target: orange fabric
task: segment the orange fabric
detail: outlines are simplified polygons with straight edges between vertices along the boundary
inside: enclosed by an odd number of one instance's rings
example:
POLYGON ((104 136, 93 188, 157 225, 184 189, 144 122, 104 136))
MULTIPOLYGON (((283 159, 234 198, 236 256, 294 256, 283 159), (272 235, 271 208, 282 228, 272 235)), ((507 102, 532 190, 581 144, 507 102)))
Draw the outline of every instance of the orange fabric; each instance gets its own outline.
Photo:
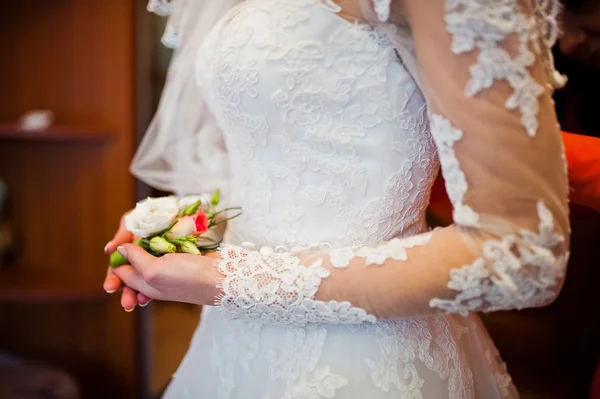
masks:
MULTIPOLYGON (((570 186, 570 200, 574 203, 592 208, 600 212, 600 139, 566 132, 562 132, 569 172, 570 186)), ((433 186, 429 209, 436 217, 448 223, 452 222, 452 207, 446 193, 443 179, 440 175, 433 186)))
POLYGON ((570 185, 571 189, 570 196, 571 201, 577 204, 587 206, 600 212, 600 139, 598 138, 563 132, 563 137, 569 170, 570 185))

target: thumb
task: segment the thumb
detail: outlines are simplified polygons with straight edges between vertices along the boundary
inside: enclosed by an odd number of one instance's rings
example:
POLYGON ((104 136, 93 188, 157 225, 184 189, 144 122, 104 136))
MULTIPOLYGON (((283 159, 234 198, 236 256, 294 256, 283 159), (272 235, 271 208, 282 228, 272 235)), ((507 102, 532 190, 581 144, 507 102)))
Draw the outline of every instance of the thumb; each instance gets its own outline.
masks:
POLYGON ((111 240, 105 245, 104 251, 106 254, 110 254, 115 251, 117 247, 124 243, 129 243, 133 241, 134 237, 132 233, 126 228, 125 216, 131 212, 131 210, 124 215, 120 218, 119 226, 117 231, 111 240))
POLYGON ((140 273, 143 275, 147 274, 148 269, 154 266, 154 264, 158 259, 147 252, 141 247, 133 244, 123 244, 117 248, 117 251, 124 257, 128 260, 130 265, 140 273))
POLYGON ((107 243, 104 249, 105 253, 109 254, 115 251, 116 247, 124 243, 130 243, 134 238, 132 233, 125 229, 119 229, 116 233, 112 239, 112 240, 107 243))

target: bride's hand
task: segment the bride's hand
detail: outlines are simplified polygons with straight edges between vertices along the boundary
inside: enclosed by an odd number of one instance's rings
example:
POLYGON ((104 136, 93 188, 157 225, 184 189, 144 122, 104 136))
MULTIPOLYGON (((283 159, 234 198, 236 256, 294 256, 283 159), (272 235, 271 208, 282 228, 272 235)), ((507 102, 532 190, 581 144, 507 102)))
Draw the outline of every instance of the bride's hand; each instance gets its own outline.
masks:
POLYGON ((217 253, 208 253, 204 256, 188 254, 168 254, 158 258, 151 255, 139 246, 127 244, 118 247, 118 251, 129 260, 130 264, 116 268, 112 271, 125 285, 148 297, 161 300, 182 302, 203 305, 213 305, 215 296, 220 292, 217 286, 218 278, 222 277, 214 265, 217 253))
MULTIPOLYGON (((127 243, 131 243, 135 238, 132 233, 126 230, 124 218, 128 212, 121 217, 119 227, 112 240, 105 245, 104 252, 109 255, 116 250, 118 246, 127 243)), ((151 300, 151 298, 137 292, 131 288, 126 286, 122 288, 121 303, 124 308, 129 311, 133 310, 138 303, 141 306, 146 306, 151 300)), ((103 285, 104 290, 110 294, 120 290, 122 286, 122 282, 117 275, 113 274, 115 269, 108 267, 107 273, 103 285)))

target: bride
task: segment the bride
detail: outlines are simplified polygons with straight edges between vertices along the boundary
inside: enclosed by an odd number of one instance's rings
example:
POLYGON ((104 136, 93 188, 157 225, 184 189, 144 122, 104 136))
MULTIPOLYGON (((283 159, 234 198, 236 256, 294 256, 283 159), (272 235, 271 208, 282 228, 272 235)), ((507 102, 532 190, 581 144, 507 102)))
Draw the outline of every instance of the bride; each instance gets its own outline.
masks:
POLYGON ((158 259, 125 242, 130 238, 122 229, 107 249, 118 248, 132 263, 110 272, 107 281, 119 278, 126 286, 121 303, 128 310, 153 298, 207 305, 188 352, 165 395, 167 399, 208 398, 213 399, 514 398, 519 396, 490 338, 474 312, 545 306, 558 295, 564 278, 569 246, 566 165, 550 92, 563 80, 554 70, 549 50, 556 38, 558 0, 174 0, 172 4, 155 0, 151 5, 161 13, 172 7, 167 42, 179 42, 159 111, 133 162, 133 173, 151 185, 183 195, 223 188, 228 203, 243 207, 244 215, 230 223, 220 253, 203 256, 172 254, 158 259), (424 218, 430 190, 440 165, 454 209, 454 225, 429 232, 424 218))

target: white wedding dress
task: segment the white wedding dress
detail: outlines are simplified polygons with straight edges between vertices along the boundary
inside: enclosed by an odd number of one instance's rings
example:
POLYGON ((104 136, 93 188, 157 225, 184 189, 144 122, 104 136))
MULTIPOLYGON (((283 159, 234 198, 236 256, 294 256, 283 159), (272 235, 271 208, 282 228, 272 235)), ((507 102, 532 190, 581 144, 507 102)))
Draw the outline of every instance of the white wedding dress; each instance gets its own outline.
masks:
MULTIPOLYGON (((515 398, 519 396, 492 341, 474 312, 540 306, 554 300, 562 284, 568 251, 567 185, 557 124, 552 109, 549 82, 557 82, 547 51, 555 38, 557 1, 477 0, 427 0, 407 8, 405 19, 391 1, 379 0, 364 6, 364 23, 351 21, 341 0, 247 0, 233 7, 198 45, 192 38, 175 56, 166 91, 174 99, 195 99, 179 106, 195 108, 200 115, 191 135, 175 144, 176 130, 168 138, 145 140, 132 167, 136 175, 152 184, 179 192, 225 188, 228 203, 243 207, 243 216, 231 222, 218 267, 223 276, 223 293, 213 308, 206 307, 187 354, 166 393, 165 399, 401 399, 515 398), (429 193, 440 163, 454 207, 454 226, 429 232, 425 219, 429 193), (182 62, 197 53, 195 71, 204 103, 191 87, 182 62), (192 184, 180 182, 193 171, 192 184)), ((197 30, 194 21, 207 15, 185 15, 191 38, 197 30)))

